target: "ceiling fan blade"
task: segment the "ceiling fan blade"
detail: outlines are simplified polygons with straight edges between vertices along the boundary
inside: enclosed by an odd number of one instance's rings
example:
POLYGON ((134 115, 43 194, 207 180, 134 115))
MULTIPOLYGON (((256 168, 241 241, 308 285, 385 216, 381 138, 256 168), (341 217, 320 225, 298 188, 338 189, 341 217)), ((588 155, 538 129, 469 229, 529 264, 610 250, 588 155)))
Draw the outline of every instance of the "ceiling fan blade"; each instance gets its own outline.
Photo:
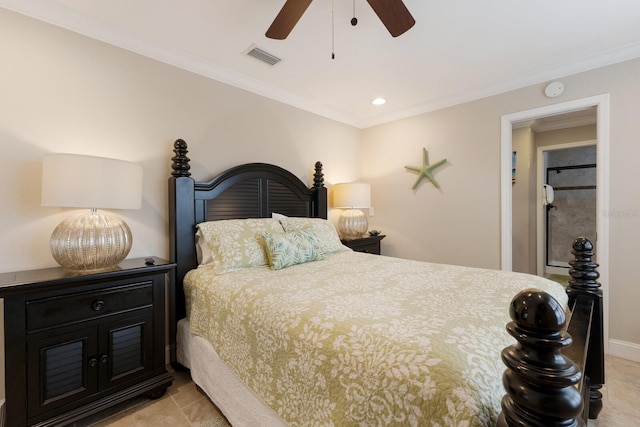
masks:
POLYGON ((404 4, 402 0, 367 0, 372 8, 393 37, 397 37, 412 28, 415 23, 414 19, 404 4))
POLYGON ((312 0, 287 0, 286 2, 267 31, 265 35, 269 38, 282 40, 286 38, 292 30, 306 10, 310 4, 312 0))

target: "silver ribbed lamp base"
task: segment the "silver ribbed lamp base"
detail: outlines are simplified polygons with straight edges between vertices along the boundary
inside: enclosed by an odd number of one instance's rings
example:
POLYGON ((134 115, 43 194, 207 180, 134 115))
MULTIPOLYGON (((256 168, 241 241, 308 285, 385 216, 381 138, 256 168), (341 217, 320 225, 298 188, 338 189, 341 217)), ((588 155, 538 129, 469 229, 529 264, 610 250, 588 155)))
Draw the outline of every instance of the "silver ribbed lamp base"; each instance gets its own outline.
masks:
POLYGON ((368 221, 366 215, 361 211, 357 209, 349 209, 344 211, 339 218, 338 225, 338 230, 341 238, 346 239, 353 239, 362 237, 366 232, 368 228, 368 221))
POLYGON ((93 210, 71 216, 56 227, 52 234, 50 242, 51 252, 55 260, 62 266, 71 270, 94 270, 107 269, 117 265, 127 257, 132 245, 132 234, 127 224, 117 216, 92 209, 93 210))

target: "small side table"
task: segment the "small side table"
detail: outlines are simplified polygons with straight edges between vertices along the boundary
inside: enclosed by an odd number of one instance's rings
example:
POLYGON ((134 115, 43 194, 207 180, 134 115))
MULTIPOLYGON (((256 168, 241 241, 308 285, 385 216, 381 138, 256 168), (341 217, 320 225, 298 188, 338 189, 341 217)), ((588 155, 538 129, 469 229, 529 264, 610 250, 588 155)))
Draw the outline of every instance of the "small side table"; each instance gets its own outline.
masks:
POLYGON ((346 246, 357 252, 361 252, 373 254, 380 255, 381 251, 381 245, 380 243, 383 238, 387 236, 384 235, 380 235, 376 236, 368 236, 360 238, 347 240, 348 239, 342 239, 341 242, 346 246))
POLYGON ((112 270, 91 272, 70 272, 60 267, 0 274, 0 296, 4 300, 5 365, 7 392, 5 422, 6 426, 65 425, 135 396, 143 394, 153 398, 160 397, 172 382, 172 377, 165 369, 165 277, 176 265, 159 258, 147 259, 127 259, 112 270))

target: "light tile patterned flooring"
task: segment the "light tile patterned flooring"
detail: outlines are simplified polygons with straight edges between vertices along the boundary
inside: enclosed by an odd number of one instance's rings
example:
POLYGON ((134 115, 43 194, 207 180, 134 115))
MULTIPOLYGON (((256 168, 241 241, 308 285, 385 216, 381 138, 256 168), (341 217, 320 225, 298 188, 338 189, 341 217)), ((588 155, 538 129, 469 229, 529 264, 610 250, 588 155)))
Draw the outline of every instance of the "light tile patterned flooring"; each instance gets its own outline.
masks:
MULTIPOLYGON (((97 414, 72 424, 73 427, 163 427, 167 426, 174 427, 207 427, 211 425, 208 421, 215 419, 224 419, 224 417, 205 395, 196 386, 192 381, 187 371, 174 371, 168 367, 173 376, 174 380, 163 397, 153 400, 143 397, 135 398, 97 414)), ((226 422, 221 425, 228 425, 226 422)))
MULTIPOLYGON (((174 382, 163 398, 152 400, 142 398, 134 399, 121 405, 74 424, 74 426, 109 427, 160 427, 164 426, 179 427, 205 427, 207 421, 218 418, 224 418, 204 394, 199 391, 186 372, 173 372, 174 382)), ((602 389, 604 407, 598 419, 589 421, 588 427, 628 427, 640 425, 640 363, 607 356, 606 361, 606 384, 602 389)))

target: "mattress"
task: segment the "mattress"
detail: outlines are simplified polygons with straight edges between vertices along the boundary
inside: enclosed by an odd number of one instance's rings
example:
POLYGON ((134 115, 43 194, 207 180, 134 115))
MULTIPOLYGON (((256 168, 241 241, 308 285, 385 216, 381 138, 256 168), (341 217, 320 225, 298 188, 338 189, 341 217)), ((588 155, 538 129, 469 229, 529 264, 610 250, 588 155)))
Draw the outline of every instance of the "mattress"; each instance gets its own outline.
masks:
POLYGON ((285 423, 268 407, 238 378, 220 358, 213 347, 206 339, 191 332, 189 323, 187 319, 182 319, 178 322, 177 337, 177 359, 179 363, 191 370, 192 379, 211 399, 226 417, 233 427, 286 427, 285 423))
MULTIPOLYGON (((544 289, 566 306, 565 290, 558 284, 536 276, 493 270, 425 263, 353 252, 338 252, 322 260, 275 271, 265 267, 216 274, 204 265, 185 276, 185 290, 190 331, 212 348, 223 363, 257 399, 288 425, 457 425, 486 426, 495 425, 504 391, 500 382, 504 366, 499 358, 501 350, 515 341, 505 332, 509 302, 519 290, 529 288, 544 289)), ((192 377, 199 383, 200 370, 192 368, 192 377)), ((225 409, 211 396, 225 414, 225 409)))

